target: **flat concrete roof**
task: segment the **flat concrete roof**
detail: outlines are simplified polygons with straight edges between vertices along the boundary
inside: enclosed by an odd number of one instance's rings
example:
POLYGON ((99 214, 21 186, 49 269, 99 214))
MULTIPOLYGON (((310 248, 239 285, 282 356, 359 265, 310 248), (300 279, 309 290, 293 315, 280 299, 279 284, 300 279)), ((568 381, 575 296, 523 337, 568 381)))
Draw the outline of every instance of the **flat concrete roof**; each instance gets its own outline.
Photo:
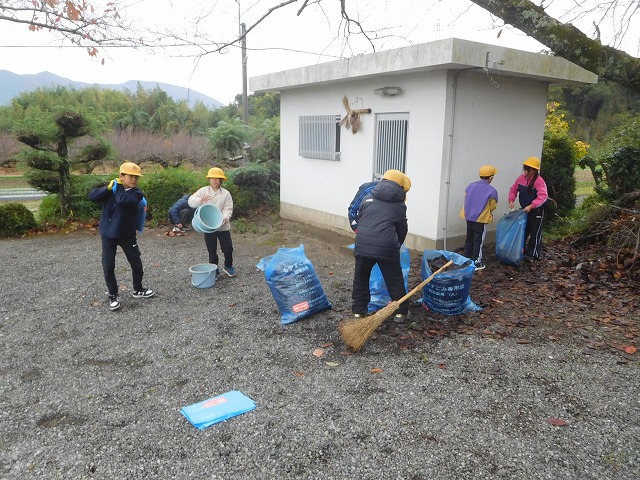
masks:
POLYGON ((547 82, 551 85, 582 84, 597 84, 598 75, 560 57, 453 38, 441 40, 358 56, 345 59, 252 77, 249 80, 249 89, 254 92, 282 91, 312 85, 340 82, 392 74, 405 74, 438 70, 449 70, 472 69, 506 77, 519 77, 547 82))

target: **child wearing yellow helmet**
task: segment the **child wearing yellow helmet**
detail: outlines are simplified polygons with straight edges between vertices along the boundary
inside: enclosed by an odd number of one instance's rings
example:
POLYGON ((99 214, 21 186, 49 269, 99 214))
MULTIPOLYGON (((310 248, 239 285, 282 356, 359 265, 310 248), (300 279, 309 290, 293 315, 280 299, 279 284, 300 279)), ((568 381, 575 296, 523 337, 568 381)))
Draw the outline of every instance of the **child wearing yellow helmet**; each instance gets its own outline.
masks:
POLYGON ((102 212, 99 223, 99 229, 102 241, 102 263, 104 275, 108 290, 110 311, 120 309, 120 299, 118 293, 118 285, 115 274, 116 251, 118 246, 122 248, 132 269, 133 283, 132 297, 137 298, 148 298, 155 295, 155 291, 142 287, 143 269, 140 252, 136 235, 136 230, 142 232, 143 225, 139 225, 140 209, 146 209, 146 200, 142 191, 137 185, 142 172, 139 166, 131 162, 126 162, 121 165, 118 178, 114 179, 107 185, 92 189, 89 194, 89 199, 95 202, 102 203, 102 212))
POLYGON ((479 174, 480 180, 471 183, 466 187, 463 207, 460 213, 460 217, 466 221, 467 227, 467 231, 465 245, 465 256, 473 261, 477 270, 485 269, 485 265, 482 263, 483 253, 483 245, 486 233, 486 226, 493 221, 493 212, 496 208, 498 200, 498 194, 496 189, 490 185, 497 171, 495 167, 491 165, 484 165, 479 170, 479 174))
MULTIPOLYGON (((406 214, 406 194, 411 186, 411 181, 403 172, 396 170, 387 170, 382 179, 361 202, 357 218, 357 228, 354 248, 355 264, 352 295, 352 311, 356 317, 366 316, 371 296, 369 282, 373 267, 378 264, 391 299, 398 300, 404 296, 406 292, 400 257, 400 250, 408 232, 408 226, 406 214)), ((408 311, 408 302, 403 302, 397 310, 394 321, 401 323, 405 321, 408 311)))
POLYGON ((516 197, 518 197, 521 208, 528 213, 525 234, 525 260, 529 261, 540 259, 541 255, 542 229, 544 221, 544 205, 548 198, 547 186, 544 180, 539 173, 541 165, 540 159, 536 157, 528 157, 523 163, 523 172, 516 180, 509 190, 508 200, 510 209, 513 209, 516 197))
POLYGON ((223 218, 222 224, 215 232, 209 233, 204 233, 205 244, 208 252, 209 263, 218 265, 217 274, 224 273, 230 277, 235 277, 237 273, 233 263, 233 245, 230 230, 230 222, 233 212, 233 200, 230 192, 222 187, 223 181, 227 179, 222 169, 218 167, 213 167, 208 170, 206 177, 209 181, 209 185, 201 188, 189 197, 188 202, 189 207, 196 208, 205 204, 210 204, 215 206, 221 211, 223 218), (217 250, 218 242, 220 243, 220 248, 224 256, 224 267, 220 268, 217 250))

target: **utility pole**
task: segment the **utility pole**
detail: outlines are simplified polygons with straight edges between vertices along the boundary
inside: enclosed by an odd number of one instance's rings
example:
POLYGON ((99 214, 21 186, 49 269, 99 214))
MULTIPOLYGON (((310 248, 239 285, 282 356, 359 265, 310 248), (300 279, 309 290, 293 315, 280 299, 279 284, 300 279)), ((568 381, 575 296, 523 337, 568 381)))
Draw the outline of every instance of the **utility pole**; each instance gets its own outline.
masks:
POLYGON ((243 109, 242 118, 244 123, 248 126, 248 110, 247 87, 247 67, 246 44, 246 27, 245 23, 241 23, 240 26, 242 58, 242 79, 243 83, 242 100, 242 105, 243 109))

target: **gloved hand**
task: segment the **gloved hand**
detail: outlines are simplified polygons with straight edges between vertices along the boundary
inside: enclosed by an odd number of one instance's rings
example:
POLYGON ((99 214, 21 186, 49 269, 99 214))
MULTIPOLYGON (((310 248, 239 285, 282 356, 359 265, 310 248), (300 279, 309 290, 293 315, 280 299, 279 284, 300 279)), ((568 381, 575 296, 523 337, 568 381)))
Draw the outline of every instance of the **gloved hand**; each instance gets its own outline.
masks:
POLYGON ((113 190, 115 192, 116 187, 117 189, 117 184, 122 184, 122 181, 119 179, 121 178, 116 178, 109 183, 107 187, 109 190, 113 190))

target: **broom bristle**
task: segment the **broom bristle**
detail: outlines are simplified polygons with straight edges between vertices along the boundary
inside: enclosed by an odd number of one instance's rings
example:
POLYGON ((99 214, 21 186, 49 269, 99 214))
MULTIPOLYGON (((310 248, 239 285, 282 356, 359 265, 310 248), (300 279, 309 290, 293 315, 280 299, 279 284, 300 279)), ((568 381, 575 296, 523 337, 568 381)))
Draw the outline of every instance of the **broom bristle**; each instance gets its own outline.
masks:
POLYGON ((340 333, 346 345, 350 347, 353 351, 358 351, 377 328, 390 316, 398 309, 399 305, 398 301, 393 301, 372 315, 364 318, 346 320, 341 322, 338 327, 340 333))

